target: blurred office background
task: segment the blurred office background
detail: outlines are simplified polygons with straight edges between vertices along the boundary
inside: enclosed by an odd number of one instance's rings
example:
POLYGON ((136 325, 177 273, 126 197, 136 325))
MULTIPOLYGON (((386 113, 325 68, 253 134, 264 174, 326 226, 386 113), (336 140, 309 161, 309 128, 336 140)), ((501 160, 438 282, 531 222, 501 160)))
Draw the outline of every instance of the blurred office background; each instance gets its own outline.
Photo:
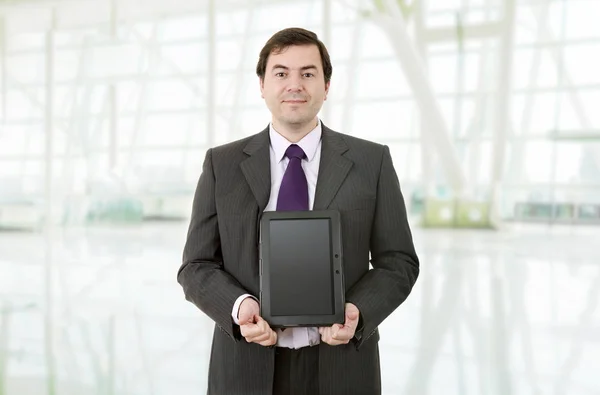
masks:
POLYGON ((422 273, 409 299, 382 325, 381 355, 384 395, 427 395, 600 394, 600 69, 600 0, 3 0, 0 9, 0 395, 141 395, 204 394, 213 323, 185 299, 176 279, 194 190, 206 149, 263 130, 271 118, 260 96, 254 68, 262 45, 276 30, 297 25, 316 31, 330 49, 333 65, 331 93, 319 117, 332 129, 390 145, 422 263, 422 273))

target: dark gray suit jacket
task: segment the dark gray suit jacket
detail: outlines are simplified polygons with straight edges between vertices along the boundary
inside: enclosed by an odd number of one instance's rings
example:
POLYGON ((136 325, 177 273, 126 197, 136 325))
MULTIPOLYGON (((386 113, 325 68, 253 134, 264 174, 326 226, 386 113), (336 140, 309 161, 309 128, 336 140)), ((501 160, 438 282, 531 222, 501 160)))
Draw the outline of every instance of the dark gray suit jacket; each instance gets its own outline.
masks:
MULTIPOLYGON (((334 209, 341 212, 346 300, 356 305, 361 313, 361 327, 353 341, 346 345, 332 346, 323 343, 319 345, 319 386, 321 395, 377 394, 381 392, 377 326, 407 298, 418 276, 419 264, 408 223, 404 201, 388 147, 335 132, 323 125, 321 158, 313 209, 334 209), (369 252, 373 269, 369 270, 369 252)), ((178 278, 187 299, 215 321, 209 372, 208 395, 271 394, 273 380, 275 348, 246 343, 230 314, 235 301, 243 293, 259 295, 258 220, 268 202, 271 188, 269 132, 267 128, 259 134, 208 150, 194 199, 191 220, 178 278)))

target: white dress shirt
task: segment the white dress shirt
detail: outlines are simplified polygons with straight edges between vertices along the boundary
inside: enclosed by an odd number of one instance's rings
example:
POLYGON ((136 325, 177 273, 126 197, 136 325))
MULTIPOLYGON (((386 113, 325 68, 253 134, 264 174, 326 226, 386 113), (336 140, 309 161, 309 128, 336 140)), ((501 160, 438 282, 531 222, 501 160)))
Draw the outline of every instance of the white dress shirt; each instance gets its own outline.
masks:
MULTIPOLYGON (((289 159, 285 156, 285 152, 292 143, 274 130, 272 123, 269 130, 271 143, 270 148, 271 186, 270 199, 264 211, 275 211, 280 187, 289 159)), ((320 119, 317 126, 301 140, 295 144, 302 148, 307 158, 301 164, 307 179, 309 198, 309 210, 313 209, 320 159, 322 129, 320 119)), ((277 329, 277 346, 295 349, 320 344, 320 335, 316 327, 297 327, 284 330, 277 329)), ((254 297, 248 294, 244 294, 237 299, 232 309, 232 317, 235 323, 239 325, 238 312, 242 301, 248 297, 254 297)))

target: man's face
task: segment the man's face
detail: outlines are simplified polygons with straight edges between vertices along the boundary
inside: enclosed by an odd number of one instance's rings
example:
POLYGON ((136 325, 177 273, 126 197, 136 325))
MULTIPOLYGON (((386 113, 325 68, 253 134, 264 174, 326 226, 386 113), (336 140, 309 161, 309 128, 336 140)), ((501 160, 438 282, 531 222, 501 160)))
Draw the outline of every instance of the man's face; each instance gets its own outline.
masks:
POLYGON ((271 53, 267 62, 264 79, 260 80, 261 93, 273 117, 274 126, 296 129, 314 122, 316 127, 316 118, 328 93, 329 83, 325 84, 323 69, 319 51, 317 45, 294 45, 284 49, 281 53, 271 53))

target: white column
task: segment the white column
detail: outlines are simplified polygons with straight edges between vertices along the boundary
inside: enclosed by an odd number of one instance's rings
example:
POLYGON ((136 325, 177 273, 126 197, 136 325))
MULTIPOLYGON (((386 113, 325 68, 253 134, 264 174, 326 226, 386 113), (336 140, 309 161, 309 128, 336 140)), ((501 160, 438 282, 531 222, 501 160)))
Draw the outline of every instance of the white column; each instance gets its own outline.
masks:
POLYGON ((206 141, 207 147, 211 147, 215 144, 216 106, 216 79, 217 75, 216 70, 216 12, 215 8, 216 4, 216 0, 208 0, 208 47, 207 66, 208 74, 207 72, 206 113, 206 128, 207 137, 206 141))
POLYGON ((387 33, 406 76, 407 81, 421 110, 421 114, 426 114, 425 124, 422 130, 426 137, 432 144, 431 148, 437 151, 448 182, 457 197, 462 196, 466 183, 464 173, 457 153, 450 137, 449 132, 433 90, 425 72, 423 64, 407 31, 403 16, 395 3, 388 0, 387 8, 390 15, 374 14, 373 20, 387 33))
MULTIPOLYGON (((424 194, 424 199, 435 194, 435 183, 433 177, 433 172, 436 156, 432 154, 433 152, 430 148, 433 144, 428 137, 431 135, 432 131, 423 131, 430 126, 427 120, 427 114, 421 111, 420 114, 420 129, 422 132, 420 135, 421 159, 422 175, 421 182, 423 186, 424 194)), ((413 4, 414 10, 414 30, 416 51, 422 60, 423 73, 427 73, 427 46, 424 38, 425 30, 424 15, 426 7, 426 1, 418 1, 413 4)))
POLYGON ((245 67, 250 54, 251 46, 251 38, 252 28, 254 24, 254 16, 255 8, 253 0, 249 0, 248 5, 244 35, 242 39, 242 46, 240 59, 236 71, 236 75, 234 81, 233 105, 231 109, 231 114, 229 117, 229 129, 228 140, 233 140, 242 137, 242 117, 239 116, 243 107, 245 96, 245 91, 247 84, 247 71, 245 67))
MULTIPOLYGON (((109 107, 109 171, 114 171, 118 164, 118 133, 117 135, 118 119, 117 86, 115 82, 111 82, 108 87, 109 107)), ((117 37, 118 18, 117 17, 117 5, 116 0, 111 0, 110 5, 110 34, 111 40, 116 41, 117 37)))
POLYGON ((2 101, 2 105, 0 117, 3 121, 6 121, 6 110, 7 88, 6 58, 6 37, 7 31, 4 18, 3 16, 0 16, 0 80, 2 101))
POLYGON ((7 385, 9 353, 9 337, 10 333, 9 331, 10 327, 9 322, 11 311, 11 306, 6 300, 0 304, 0 394, 8 394, 7 385))
POLYGON ((356 78, 360 64, 361 36, 363 28, 363 22, 361 18, 358 17, 353 27, 352 39, 351 37, 352 45, 346 73, 347 77, 346 87, 346 91, 344 92, 342 112, 341 127, 341 132, 352 135, 353 131, 352 127, 354 122, 354 109, 356 101, 356 87, 357 89, 356 78))
POLYGON ((54 316, 53 307, 53 266, 52 257, 53 253, 52 242, 52 230, 54 223, 53 168, 54 138, 54 122, 53 118, 54 100, 54 31, 56 24, 56 10, 52 9, 52 19, 45 38, 45 125, 44 129, 45 143, 44 159, 45 171, 44 177, 45 195, 45 245, 44 278, 45 299, 44 312, 44 325, 45 363, 47 378, 47 395, 56 395, 56 376, 54 334, 53 327, 54 316))
MULTIPOLYGON (((323 35, 321 39, 327 47, 331 47, 332 43, 331 38, 332 40, 331 28, 332 24, 331 17, 331 0, 323 0, 322 23, 322 27, 323 35)), ((326 102, 321 111, 321 116, 326 124, 329 120, 330 113, 331 115, 330 107, 326 102)))
POLYGON ((514 36, 515 4, 514 0, 506 0, 504 3, 504 13, 503 30, 501 38, 501 43, 500 58, 501 62, 498 76, 497 97, 497 106, 495 114, 494 130, 492 152, 492 175, 491 180, 492 184, 492 196, 490 210, 490 214, 492 223, 498 223, 500 220, 499 216, 500 192, 500 184, 502 180, 505 160, 506 143, 509 129, 511 124, 511 113, 510 108, 512 88, 512 68, 514 48, 514 36))

